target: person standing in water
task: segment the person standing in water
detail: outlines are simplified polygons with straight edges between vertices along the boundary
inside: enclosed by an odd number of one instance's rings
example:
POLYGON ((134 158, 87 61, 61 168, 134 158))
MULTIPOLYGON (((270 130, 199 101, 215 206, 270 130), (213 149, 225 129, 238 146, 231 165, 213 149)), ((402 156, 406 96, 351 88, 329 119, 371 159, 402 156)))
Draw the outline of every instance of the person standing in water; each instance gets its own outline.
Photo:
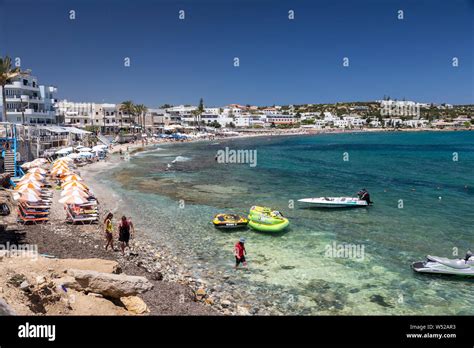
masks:
POLYGON ((121 242, 121 246, 122 254, 124 254, 125 248, 125 247, 129 247, 130 233, 130 225, 129 220, 127 220, 126 216, 122 216, 121 221, 118 227, 119 233, 119 241, 121 242))
POLYGON ((247 267, 247 263, 245 257, 246 252, 245 245, 245 238, 242 237, 235 245, 234 249, 234 253, 236 261, 235 269, 237 269, 240 263, 242 263, 245 268, 247 267))
POLYGON ((112 250, 114 250, 113 243, 113 226, 112 222, 113 214, 109 212, 106 217, 104 221, 104 230, 105 234, 106 242, 105 250, 107 250, 110 244, 112 250))

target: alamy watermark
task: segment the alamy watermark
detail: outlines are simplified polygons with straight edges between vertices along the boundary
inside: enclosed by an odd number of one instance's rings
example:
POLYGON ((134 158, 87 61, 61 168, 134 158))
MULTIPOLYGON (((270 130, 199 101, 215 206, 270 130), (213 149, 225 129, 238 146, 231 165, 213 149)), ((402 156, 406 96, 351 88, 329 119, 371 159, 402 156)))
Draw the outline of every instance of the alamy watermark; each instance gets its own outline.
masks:
POLYGON ((5 244, 0 244, 0 255, 6 257, 18 256, 25 257, 30 257, 34 259, 38 259, 38 246, 35 244, 10 244, 10 241, 5 244))
POLYGON ((229 149, 229 147, 225 147, 225 149, 218 150, 215 158, 218 163, 231 164, 247 164, 251 167, 256 167, 257 163, 257 150, 241 149, 236 150, 234 149, 229 149))
POLYGON ((334 242, 325 246, 325 257, 330 258, 346 258, 350 259, 363 260, 365 256, 365 246, 361 244, 350 244, 342 243, 340 244, 335 241, 334 242))
POLYGON ((416 104, 392 103, 394 104, 381 104, 381 116, 395 116, 406 117, 413 116, 420 117, 420 105, 416 104))

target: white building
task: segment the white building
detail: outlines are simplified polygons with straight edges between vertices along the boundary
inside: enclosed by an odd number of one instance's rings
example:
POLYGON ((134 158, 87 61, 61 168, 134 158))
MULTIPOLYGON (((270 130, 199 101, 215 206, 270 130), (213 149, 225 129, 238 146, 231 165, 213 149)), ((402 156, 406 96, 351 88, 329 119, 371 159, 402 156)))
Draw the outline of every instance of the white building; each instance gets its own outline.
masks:
POLYGON ((6 118, 3 114, 3 101, 0 97, 0 114, 1 120, 14 123, 37 124, 53 124, 57 122, 55 108, 56 99, 54 95, 57 91, 57 87, 51 86, 39 85, 36 77, 28 75, 14 77, 10 84, 5 85, 6 103, 7 110, 6 118))

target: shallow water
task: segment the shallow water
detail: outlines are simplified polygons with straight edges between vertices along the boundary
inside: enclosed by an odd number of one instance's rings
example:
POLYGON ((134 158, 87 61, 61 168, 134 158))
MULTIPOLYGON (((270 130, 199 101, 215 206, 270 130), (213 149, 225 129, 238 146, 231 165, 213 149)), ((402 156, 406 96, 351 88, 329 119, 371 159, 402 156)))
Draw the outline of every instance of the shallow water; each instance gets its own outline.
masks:
POLYGON ((363 133, 289 137, 250 138, 208 143, 167 144, 132 156, 131 160, 103 174, 100 179, 122 196, 138 224, 156 240, 171 246, 191 265, 196 276, 214 284, 219 284, 223 273, 230 274, 232 280, 242 291, 244 301, 255 301, 275 306, 285 314, 474 314, 473 281, 413 274, 410 266, 411 262, 423 259, 426 254, 453 257, 453 248, 458 248, 460 257, 473 245, 474 151, 474 132, 426 132, 421 133, 363 133), (248 213, 248 209, 254 204, 270 206, 283 212, 290 220, 290 228, 283 233, 270 235, 248 230, 224 232, 215 229, 209 221, 216 212, 248 213), (309 209, 295 200, 308 197, 353 195, 362 187, 368 188, 375 203, 372 207, 352 210, 323 210, 309 209), (257 165, 216 163, 215 157, 218 150, 226 148, 257 150, 257 165), (250 271, 233 272, 233 245, 241 235, 246 237, 250 271), (360 249, 356 257, 328 257, 326 250, 333 245, 352 244, 360 249))

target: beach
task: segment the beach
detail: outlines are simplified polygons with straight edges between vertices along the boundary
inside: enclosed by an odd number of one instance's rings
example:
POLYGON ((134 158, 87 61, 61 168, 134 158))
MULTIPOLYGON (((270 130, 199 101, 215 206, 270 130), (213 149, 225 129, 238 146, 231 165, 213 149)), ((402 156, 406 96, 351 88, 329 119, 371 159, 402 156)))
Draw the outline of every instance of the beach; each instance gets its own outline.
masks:
MULTIPOLYGON (((442 223, 450 213, 441 203, 465 198, 472 191, 468 181, 455 183, 447 173, 436 178, 422 173, 427 170, 431 173, 439 158, 458 150, 464 155, 470 133, 426 133, 369 133, 354 132, 342 134, 306 134, 295 137, 263 136, 237 137, 186 142, 160 142, 143 147, 141 143, 117 145, 107 159, 80 167, 77 171, 98 198, 100 217, 98 225, 66 225, 64 208, 54 198, 50 224, 30 226, 8 238, 38 245, 39 252, 58 258, 97 259, 115 260, 124 274, 145 276, 155 287, 141 295, 150 310, 150 315, 302 315, 411 314, 432 312, 442 314, 468 314, 469 298, 462 287, 447 288, 442 280, 428 281, 411 275, 410 262, 433 250, 440 255, 446 251, 442 243, 432 245, 433 249, 427 250, 420 241, 430 238, 424 228, 434 224, 441 229, 433 232, 443 242, 453 243, 460 248, 469 244, 467 226, 462 218, 449 226, 442 223), (350 190, 356 190, 363 185, 369 187, 378 199, 374 208, 338 213, 323 213, 301 208, 288 209, 288 199, 299 198, 290 193, 305 188, 310 195, 315 182, 319 191, 333 192, 350 180, 350 190), (249 231, 224 233, 213 228, 208 221, 219 211, 244 212, 254 203, 266 204, 281 210, 291 221, 290 229, 282 234, 270 236, 249 231), (131 251, 124 256, 119 252, 105 251, 102 221, 108 211, 114 213, 116 222, 122 214, 132 218, 137 233, 131 242, 131 251), (214 157, 215 151, 225 147, 259 149, 258 177, 252 168, 244 166, 217 166, 214 157), (364 260, 343 260, 324 257, 325 249, 329 244, 349 242, 366 247, 364 260), (435 221, 428 211, 415 209, 414 214, 392 208, 400 195, 409 201, 422 201, 437 191, 444 199, 429 207, 434 211, 435 221), (233 270, 232 246, 241 235, 248 239, 250 253, 248 270, 233 270), (357 159, 352 170, 362 174, 362 180, 340 166, 339 158, 345 150, 357 159), (400 233, 390 222, 399 213, 403 223, 414 227, 415 234, 400 233), (379 170, 367 163, 380 163, 378 156, 400 157, 400 161, 379 170), (410 166, 410 161, 426 156, 420 173, 410 166), (457 306, 440 305, 449 293, 456 298, 457 306), (127 151, 131 154, 129 161, 121 159, 118 150, 127 151), (300 163, 316 165, 312 175, 300 163), (360 162, 368 149, 376 156, 360 162), (281 163, 272 162, 276 153, 286 160, 281 163), (431 143, 442 151, 433 157, 431 143), (415 149, 426 152, 420 157, 413 157, 415 149), (394 263, 390 264, 382 255, 392 255, 394 263), (331 175, 336 169, 341 179, 336 181, 331 175), (280 189, 273 193, 267 180, 280 189), (406 302, 403 306, 397 301, 401 293, 406 302), (425 288, 414 295, 413 289, 421 286, 425 288), (295 174, 287 171, 298 163, 295 174), (185 202, 185 209, 179 209, 180 202, 185 202), (407 173, 393 169, 404 167, 407 173), (402 152, 397 156, 394 146, 402 152), (411 176, 418 180, 407 180, 411 176)), ((458 175, 466 171, 460 166, 458 175)))

